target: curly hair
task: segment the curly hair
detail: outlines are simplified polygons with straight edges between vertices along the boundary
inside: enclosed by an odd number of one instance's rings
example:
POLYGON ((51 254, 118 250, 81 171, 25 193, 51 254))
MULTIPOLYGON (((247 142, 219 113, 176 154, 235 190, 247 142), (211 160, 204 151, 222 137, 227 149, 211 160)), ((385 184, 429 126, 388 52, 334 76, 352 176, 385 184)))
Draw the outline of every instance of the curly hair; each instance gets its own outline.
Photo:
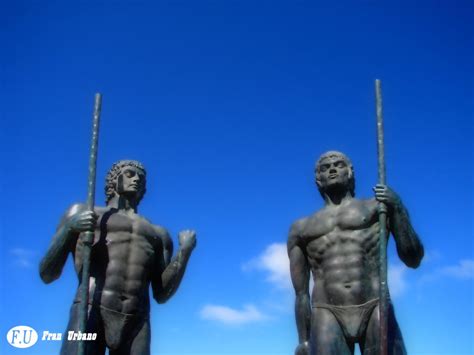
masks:
POLYGON ((108 172, 106 178, 105 189, 106 201, 107 205, 114 195, 117 190, 117 185, 118 177, 122 171, 123 167, 134 167, 142 171, 144 176, 143 189, 137 197, 137 203, 139 203, 143 197, 146 191, 146 171, 144 166, 140 162, 133 160, 121 160, 115 163, 114 163, 108 172))
MULTIPOLYGON (((320 156, 315 165, 315 176, 316 184, 319 180, 320 166, 323 160, 329 158, 339 158, 343 159, 346 163, 349 169, 349 192, 354 198, 355 194, 355 175, 353 166, 351 161, 344 153, 337 151, 327 151, 320 156)), ((324 190, 317 184, 320 194, 324 199, 324 190)))

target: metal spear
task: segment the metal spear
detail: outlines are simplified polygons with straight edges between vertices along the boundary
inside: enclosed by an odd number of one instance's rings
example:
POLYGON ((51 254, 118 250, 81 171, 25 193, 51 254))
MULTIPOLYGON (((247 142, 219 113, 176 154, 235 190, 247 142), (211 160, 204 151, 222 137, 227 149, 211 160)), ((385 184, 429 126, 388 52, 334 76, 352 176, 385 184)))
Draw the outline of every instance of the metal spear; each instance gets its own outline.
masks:
MULTIPOLYGON (((378 210, 380 229, 380 250, 379 273, 380 283, 379 294, 380 344, 380 355, 387 355, 388 303, 387 270, 387 207, 384 203, 380 202, 378 204, 378 210)), ((377 140, 378 162, 378 183, 385 185, 386 183, 386 174, 384 148, 384 139, 382 101, 381 81, 377 79, 375 81, 376 108, 377 124, 377 140)))
MULTIPOLYGON (((96 93, 93 116, 92 135, 89 163, 88 176, 88 185, 87 208, 90 211, 94 211, 95 199, 96 169, 98 146, 99 125, 101 108, 102 97, 100 93, 96 93)), ((89 231, 84 233, 83 241, 82 262, 81 288, 80 292, 81 305, 79 317, 80 320, 79 329, 81 333, 85 334, 88 316, 88 306, 90 267, 90 259, 91 249, 94 238, 94 231, 89 231)), ((80 355, 85 355, 85 341, 81 340, 79 344, 78 353, 80 355)))

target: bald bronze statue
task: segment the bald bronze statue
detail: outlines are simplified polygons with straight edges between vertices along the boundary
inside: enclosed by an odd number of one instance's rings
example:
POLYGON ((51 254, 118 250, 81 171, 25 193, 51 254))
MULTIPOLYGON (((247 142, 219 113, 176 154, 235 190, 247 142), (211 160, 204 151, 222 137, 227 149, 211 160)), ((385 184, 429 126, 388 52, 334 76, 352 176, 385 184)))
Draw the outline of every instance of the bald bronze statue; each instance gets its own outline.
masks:
MULTIPOLYGON (((323 154, 318 160, 315 167, 316 183, 321 195, 325 202, 325 206, 311 216, 298 220, 291 226, 287 243, 290 262, 291 276, 296 295, 295 311, 299 342, 295 351, 295 355, 321 355, 325 354, 340 355, 354 354, 355 344, 359 344, 362 355, 378 355, 380 346, 379 327, 379 265, 380 261, 379 240, 380 227, 377 210, 378 202, 384 202, 388 209, 387 226, 394 239, 399 257, 408 266, 414 268, 418 267, 424 255, 422 243, 411 225, 408 213, 397 194, 389 186, 379 184, 374 187, 375 198, 367 200, 355 199, 355 178, 352 163, 344 154, 336 151, 330 151, 323 154), (309 282, 310 274, 313 278, 314 284, 310 299, 309 282)), ((393 308, 390 303, 388 311, 388 354, 406 354, 403 338, 396 320, 393 308)))
MULTIPOLYGON (((69 254, 73 257, 75 269, 80 280, 82 265, 83 234, 88 231, 94 231, 94 241, 92 246, 89 287, 89 301, 87 327, 87 334, 96 333, 95 340, 86 341, 85 354, 104 354, 107 347, 110 354, 150 354, 150 343, 151 335, 149 315, 150 311, 149 288, 151 283, 154 299, 159 303, 164 303, 173 295, 179 286, 185 271, 187 263, 196 244, 195 231, 186 230, 179 233, 179 250, 172 260, 173 243, 168 232, 163 227, 155 225, 136 213, 137 208, 146 191, 146 170, 140 162, 129 160, 122 160, 113 165, 106 178, 106 207, 96 207, 94 211, 88 211, 85 205, 75 204, 68 209, 62 218, 49 248, 40 265, 40 276, 45 283, 50 283, 59 277, 69 254)), ((81 300, 79 288, 70 311, 70 317, 60 354, 76 354, 79 342, 69 338, 69 334, 79 332, 79 305, 81 300)))

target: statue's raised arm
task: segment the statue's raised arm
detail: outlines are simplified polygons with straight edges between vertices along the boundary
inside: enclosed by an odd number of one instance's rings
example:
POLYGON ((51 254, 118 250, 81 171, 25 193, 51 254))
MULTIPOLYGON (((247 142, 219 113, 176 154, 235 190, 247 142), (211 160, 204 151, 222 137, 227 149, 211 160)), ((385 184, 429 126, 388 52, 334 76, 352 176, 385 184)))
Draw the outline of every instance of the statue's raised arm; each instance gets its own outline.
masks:
POLYGON ((155 251, 157 270, 153 273, 152 280, 153 298, 159 303, 164 303, 171 298, 178 289, 185 272, 187 264, 192 252, 196 245, 196 233, 191 230, 184 230, 179 233, 179 248, 175 256, 171 259, 173 251, 173 243, 167 231, 161 227, 154 227, 162 241, 162 254, 159 249, 155 251))

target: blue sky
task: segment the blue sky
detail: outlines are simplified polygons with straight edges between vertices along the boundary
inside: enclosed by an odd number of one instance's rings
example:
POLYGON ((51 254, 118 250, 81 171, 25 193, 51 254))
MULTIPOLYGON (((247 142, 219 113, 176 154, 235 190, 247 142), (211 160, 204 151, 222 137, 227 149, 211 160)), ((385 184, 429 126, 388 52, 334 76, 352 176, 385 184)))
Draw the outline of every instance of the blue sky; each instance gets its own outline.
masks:
POLYGON ((468 1, 372 2, 314 2, 226 1, 100 2, 16 1, 2 5, 2 108, 1 151, 5 169, 0 181, 4 204, 0 226, 0 310, 2 315, 0 350, 1 354, 45 354, 57 352, 61 344, 41 341, 27 351, 8 346, 4 334, 15 325, 28 325, 39 331, 64 332, 77 282, 70 258, 59 280, 44 286, 38 276, 38 262, 45 253, 62 212, 72 203, 86 200, 87 165, 93 94, 98 91, 104 93, 98 164, 97 203, 103 205, 104 176, 113 162, 125 158, 141 160, 148 170, 148 191, 138 211, 157 224, 167 227, 176 241, 180 229, 195 228, 199 240, 179 292, 166 305, 152 305, 152 352, 165 355, 208 354, 292 354, 297 341, 293 312, 294 295, 289 283, 285 242, 291 222, 322 207, 322 202, 313 182, 313 162, 324 150, 337 149, 349 154, 355 166, 357 196, 370 197, 377 178, 373 79, 382 78, 386 136, 387 181, 401 196, 425 245, 426 257, 418 270, 404 268, 389 243, 390 283, 397 315, 410 354, 474 354, 473 280, 474 276, 473 213, 473 4, 468 1))

